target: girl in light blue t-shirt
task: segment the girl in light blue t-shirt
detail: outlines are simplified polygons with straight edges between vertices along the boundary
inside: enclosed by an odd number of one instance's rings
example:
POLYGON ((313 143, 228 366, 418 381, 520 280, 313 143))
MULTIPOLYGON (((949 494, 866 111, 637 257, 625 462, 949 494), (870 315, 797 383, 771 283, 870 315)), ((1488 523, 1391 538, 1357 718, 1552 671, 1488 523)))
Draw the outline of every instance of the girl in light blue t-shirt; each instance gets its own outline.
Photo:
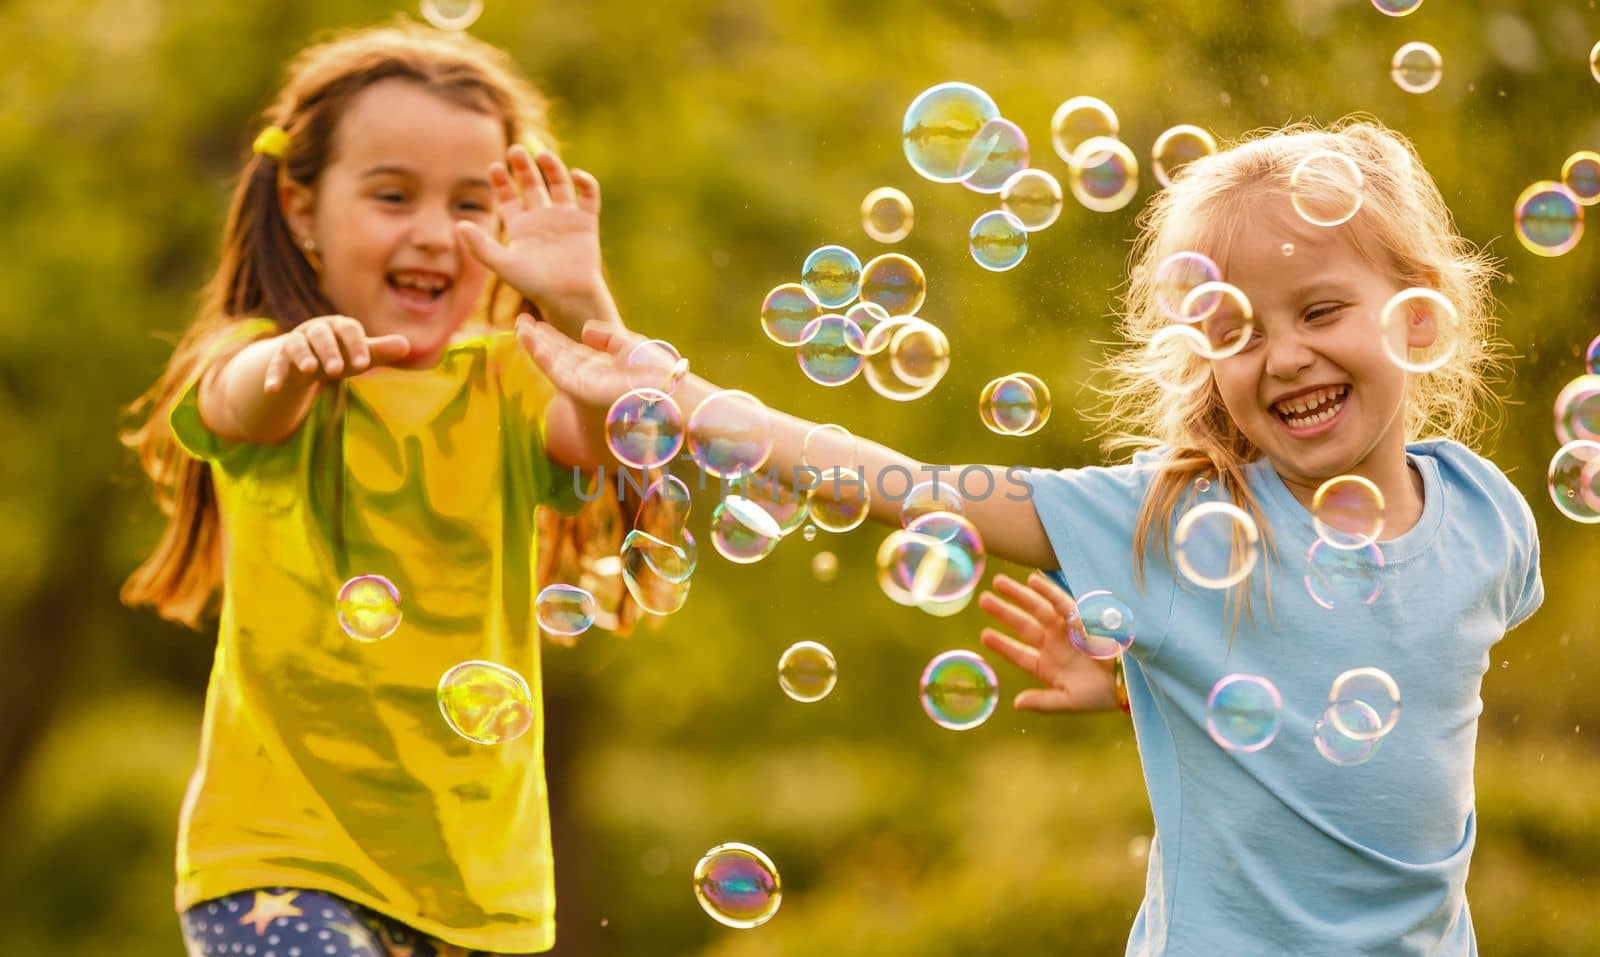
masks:
MULTIPOLYGON (((1131 346, 1112 361, 1109 417, 1117 445, 1140 450, 1127 465, 1054 471, 928 466, 864 439, 846 462, 804 456, 808 421, 771 412, 772 470, 850 465, 876 493, 908 472, 941 474, 992 555, 1054 572, 1019 583, 999 575, 979 604, 1016 636, 986 628, 983 643, 1044 683, 1017 696, 1016 707, 1053 711, 1103 708, 1115 701, 1110 664, 1085 658, 1079 647, 1115 656, 1125 684, 1156 824, 1144 898, 1127 945, 1129 955, 1349 957, 1476 954, 1465 884, 1475 833, 1473 768, 1481 685, 1492 645, 1541 603, 1536 529, 1528 506, 1497 467, 1469 450, 1491 400, 1484 374, 1499 361, 1489 335, 1491 262, 1456 232, 1439 192, 1406 139, 1367 120, 1324 129, 1301 126, 1256 136, 1186 167, 1146 210, 1121 327, 1131 346)), ((622 330, 586 329, 583 346, 530 325, 520 333, 558 388, 600 407, 629 388, 622 358, 637 338, 622 330)), ((716 388, 690 375, 674 395, 687 417, 716 388)), ((871 517, 897 525, 900 501, 874 493, 871 517)))

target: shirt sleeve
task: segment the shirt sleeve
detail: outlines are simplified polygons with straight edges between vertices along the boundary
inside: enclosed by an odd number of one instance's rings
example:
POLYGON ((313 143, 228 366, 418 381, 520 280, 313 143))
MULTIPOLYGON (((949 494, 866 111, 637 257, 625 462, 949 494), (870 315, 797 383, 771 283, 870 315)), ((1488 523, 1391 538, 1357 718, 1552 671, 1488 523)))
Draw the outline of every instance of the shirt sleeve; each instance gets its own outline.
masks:
POLYGON ((1525 499, 1518 493, 1514 493, 1521 523, 1513 528, 1514 536, 1510 566, 1507 573, 1508 599, 1506 607, 1510 609, 1506 626, 1508 631, 1517 627, 1539 608, 1544 598, 1544 589, 1540 568, 1540 546, 1535 518, 1525 499))
POLYGON ((185 385, 168 414, 168 425, 174 437, 187 454, 199 460, 225 466, 232 466, 242 461, 255 446, 247 443, 223 439, 204 425, 199 406, 199 393, 201 381, 218 356, 229 350, 235 349, 276 330, 275 324, 264 318, 233 323, 217 335, 207 349, 194 374, 185 385))

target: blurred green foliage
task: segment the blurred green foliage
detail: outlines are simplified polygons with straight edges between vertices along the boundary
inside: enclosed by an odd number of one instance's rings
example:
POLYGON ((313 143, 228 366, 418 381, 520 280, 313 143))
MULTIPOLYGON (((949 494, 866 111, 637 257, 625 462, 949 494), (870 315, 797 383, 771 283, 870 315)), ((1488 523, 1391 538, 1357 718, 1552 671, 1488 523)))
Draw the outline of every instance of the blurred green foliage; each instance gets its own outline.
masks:
MULTIPOLYGON (((1600 954, 1600 647, 1600 531, 1560 519, 1543 488, 1552 399, 1599 328, 1600 248, 1592 237, 1560 260, 1531 257, 1511 237, 1511 204, 1529 181, 1554 177, 1570 151, 1600 146, 1587 51, 1600 32, 1593 0, 1436 0, 1402 21, 1379 15, 1366 0, 1048 2, 1044 0, 818 0, 536 3, 490 1, 477 33, 506 47, 552 97, 567 157, 603 181, 608 268, 631 325, 672 340, 711 378, 933 459, 1076 466, 1101 460, 1084 420, 1138 205, 1108 216, 1070 206, 1013 273, 989 275, 966 258, 963 236, 986 199, 914 178, 896 142, 902 110, 922 88, 950 78, 983 85, 1033 139, 1035 164, 1065 174, 1046 139, 1052 109, 1071 94, 1098 94, 1121 112, 1124 139, 1143 156, 1162 128, 1188 121, 1228 139, 1255 127, 1366 110, 1412 136, 1468 235, 1504 257, 1503 332, 1521 356, 1503 390, 1512 404, 1492 454, 1532 503, 1541 528, 1547 600, 1539 615, 1495 649, 1480 728, 1479 845, 1469 887, 1483 952, 1505 957, 1600 954), (825 241, 876 253, 857 222, 860 197, 881 184, 903 187, 917 203, 917 229, 904 245, 932 278, 926 314, 950 331, 956 364, 934 395, 906 407, 876 398, 860 382, 835 392, 814 387, 756 329, 756 304, 825 241), (1003 440, 981 430, 971 404, 983 381, 1021 367, 1052 384, 1057 416, 1035 437, 1003 440), (1387 78, 1390 52, 1411 38, 1432 41, 1445 55, 1444 84, 1426 96, 1405 95, 1387 78)), ((870 576, 874 533, 787 545, 753 568, 708 557, 684 612, 628 642, 598 634, 547 655, 551 784, 558 832, 561 954, 758 955, 1118 954, 1140 895, 1149 819, 1132 734, 1119 714, 1049 719, 1002 710, 983 728, 957 735, 931 725, 916 706, 913 679, 935 651, 976 644, 977 610, 941 620, 883 601, 870 576), (701 852, 728 839, 758 844, 780 864, 787 894, 777 918, 757 931, 726 931, 698 911, 688 877, 701 852), (841 661, 841 683, 826 701, 802 707, 779 694, 773 674, 779 651, 802 637, 823 640, 841 661), (811 553, 836 550, 844 572, 830 585, 810 577, 811 553)), ((155 515, 131 459, 114 441, 119 409, 156 376, 214 260, 227 192, 286 58, 320 29, 373 24, 396 9, 380 0, 60 0, 0 5, 0 284, 0 674, 0 921, 9 955, 173 955, 181 949, 169 900, 175 815, 194 752, 211 641, 118 606, 115 588, 155 538, 155 515)))

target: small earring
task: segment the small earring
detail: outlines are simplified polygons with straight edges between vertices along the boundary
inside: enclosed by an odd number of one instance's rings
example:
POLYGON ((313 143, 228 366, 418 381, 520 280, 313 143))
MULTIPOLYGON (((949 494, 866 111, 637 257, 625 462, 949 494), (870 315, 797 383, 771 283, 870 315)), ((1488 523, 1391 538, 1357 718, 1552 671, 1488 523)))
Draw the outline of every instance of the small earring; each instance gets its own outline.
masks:
POLYGON ((302 242, 303 248, 308 251, 314 251, 316 247, 314 239, 309 237, 305 237, 302 242))

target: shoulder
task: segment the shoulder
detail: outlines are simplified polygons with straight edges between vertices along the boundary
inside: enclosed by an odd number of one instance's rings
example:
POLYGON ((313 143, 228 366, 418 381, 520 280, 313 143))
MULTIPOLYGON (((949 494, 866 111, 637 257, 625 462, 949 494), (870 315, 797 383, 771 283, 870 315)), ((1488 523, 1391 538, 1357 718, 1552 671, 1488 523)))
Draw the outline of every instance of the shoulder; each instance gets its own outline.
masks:
POLYGON ((1141 500, 1153 477, 1161 472, 1171 451, 1161 448, 1137 451, 1130 462, 1108 466, 1094 466, 1060 469, 1032 469, 1028 471, 1027 481, 1036 499, 1053 500, 1090 499, 1102 505, 1109 505, 1125 499, 1134 502, 1141 500))
POLYGON ((1536 536, 1534 518, 1528 502, 1504 472, 1492 461, 1458 442, 1440 439, 1408 444, 1407 451, 1422 467, 1435 469, 1451 520, 1485 519, 1493 515, 1518 537, 1531 538, 1536 536))

